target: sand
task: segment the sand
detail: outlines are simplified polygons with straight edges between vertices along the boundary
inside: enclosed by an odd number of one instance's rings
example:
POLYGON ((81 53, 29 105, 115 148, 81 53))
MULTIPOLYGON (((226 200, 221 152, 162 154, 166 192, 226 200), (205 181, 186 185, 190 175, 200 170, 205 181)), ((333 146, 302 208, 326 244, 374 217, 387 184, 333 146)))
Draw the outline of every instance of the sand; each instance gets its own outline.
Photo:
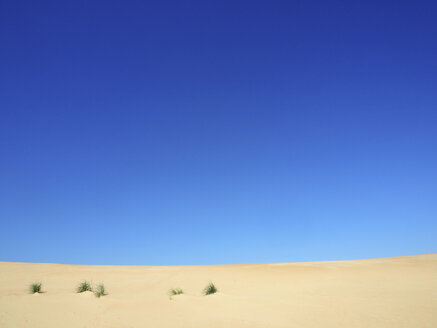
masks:
POLYGON ((423 255, 365 260, 325 262, 202 266, 99 266, 0 262, 0 328, 109 327, 118 328, 137 327, 210 328, 217 327, 237 328, 250 327, 337 327, 392 327, 396 328, 409 327, 437 327, 437 253, 423 255), (76 284, 85 279, 96 283, 103 282, 108 290, 108 296, 97 298, 90 292, 79 294, 75 293, 76 284), (42 281, 44 294, 28 294, 27 286, 34 281, 42 281), (214 282, 220 292, 207 296, 202 296, 202 290, 209 281, 214 282), (182 288, 185 294, 169 298, 168 293, 169 288, 182 288))

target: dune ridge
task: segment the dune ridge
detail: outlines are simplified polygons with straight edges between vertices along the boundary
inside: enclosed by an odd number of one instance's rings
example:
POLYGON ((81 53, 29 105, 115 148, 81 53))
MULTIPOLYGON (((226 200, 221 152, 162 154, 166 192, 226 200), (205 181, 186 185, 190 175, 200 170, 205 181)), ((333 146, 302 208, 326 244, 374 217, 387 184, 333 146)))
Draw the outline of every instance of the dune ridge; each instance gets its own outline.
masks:
POLYGON ((0 328, 40 327, 118 327, 188 327, 192 328, 203 327, 354 327, 437 327, 437 253, 419 255, 347 261, 196 266, 106 266, 0 262, 0 328), (74 289, 82 280, 88 280, 96 284, 104 282, 108 295, 97 298, 90 292, 77 294, 74 289), (35 281, 42 281, 42 294, 29 294, 28 285, 35 281), (203 288, 211 281, 219 288, 216 294, 206 296, 202 295, 203 288), (170 298, 167 292, 172 288, 182 288, 184 293, 170 298))

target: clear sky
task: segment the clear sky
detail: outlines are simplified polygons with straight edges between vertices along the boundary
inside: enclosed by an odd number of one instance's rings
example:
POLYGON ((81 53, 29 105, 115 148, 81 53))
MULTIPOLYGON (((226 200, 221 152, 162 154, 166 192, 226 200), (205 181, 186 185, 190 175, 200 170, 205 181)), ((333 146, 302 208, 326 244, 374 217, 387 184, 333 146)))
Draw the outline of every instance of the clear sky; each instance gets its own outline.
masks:
POLYGON ((95 264, 203 264, 304 261, 367 258, 437 252, 437 3, 433 1, 143 1, 24 1, 2 0, 0 4, 0 260, 95 264))

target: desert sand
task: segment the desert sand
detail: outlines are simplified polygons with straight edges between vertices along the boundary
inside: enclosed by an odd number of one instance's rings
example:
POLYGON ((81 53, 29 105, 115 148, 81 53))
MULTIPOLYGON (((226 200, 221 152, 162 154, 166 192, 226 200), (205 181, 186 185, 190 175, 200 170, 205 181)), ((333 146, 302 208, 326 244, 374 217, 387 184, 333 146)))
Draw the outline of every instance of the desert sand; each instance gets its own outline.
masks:
POLYGON ((188 328, 225 327, 229 328, 256 327, 349 327, 412 327, 437 327, 437 253, 430 254, 366 260, 319 262, 197 266, 102 266, 0 262, 0 328, 111 327, 115 328, 140 327, 169 327, 188 328), (108 292, 107 296, 97 298, 90 292, 76 294, 75 287, 84 279, 97 283, 104 282, 108 292), (42 281, 44 294, 28 294, 28 285, 35 281, 42 281), (203 296, 201 291, 212 280, 219 290, 216 294, 203 296), (167 294, 170 288, 183 288, 184 294, 171 297, 167 294))

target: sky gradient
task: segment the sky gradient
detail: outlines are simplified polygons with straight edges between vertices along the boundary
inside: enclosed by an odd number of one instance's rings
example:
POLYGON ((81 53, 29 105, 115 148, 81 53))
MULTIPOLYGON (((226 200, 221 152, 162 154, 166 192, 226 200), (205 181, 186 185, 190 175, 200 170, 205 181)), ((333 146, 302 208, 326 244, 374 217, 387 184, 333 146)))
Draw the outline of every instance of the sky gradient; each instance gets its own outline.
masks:
POLYGON ((368 258, 437 252, 437 4, 432 1, 26 1, 3 0, 0 4, 0 215, 1 224, 0 261, 49 262, 87 264, 139 264, 150 265, 282 262, 368 258))

